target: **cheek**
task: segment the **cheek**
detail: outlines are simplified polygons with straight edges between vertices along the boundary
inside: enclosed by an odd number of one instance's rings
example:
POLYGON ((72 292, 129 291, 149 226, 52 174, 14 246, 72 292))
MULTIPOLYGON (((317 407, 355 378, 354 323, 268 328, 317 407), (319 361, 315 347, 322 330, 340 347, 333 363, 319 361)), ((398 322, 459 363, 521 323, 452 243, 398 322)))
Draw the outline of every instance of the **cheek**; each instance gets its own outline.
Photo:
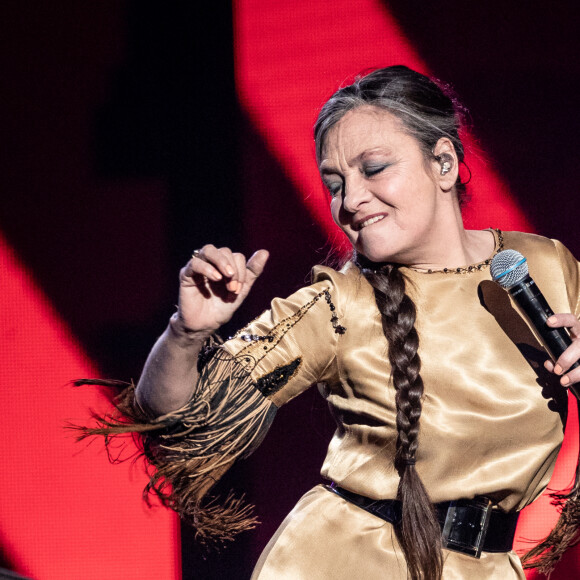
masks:
POLYGON ((330 209, 333 220, 342 230, 345 226, 344 211, 342 205, 341 200, 339 196, 332 198, 330 205, 330 209))
POLYGON ((340 200, 336 197, 335 197, 331 199, 330 206, 330 210, 333 221, 340 227, 341 227, 339 216, 340 212, 341 205, 340 200))
POLYGON ((355 234, 348 224, 348 218, 346 217, 346 213, 343 209, 340 197, 336 197, 331 200, 330 207, 331 214, 332 218, 335 223, 347 236, 351 241, 355 238, 355 234))

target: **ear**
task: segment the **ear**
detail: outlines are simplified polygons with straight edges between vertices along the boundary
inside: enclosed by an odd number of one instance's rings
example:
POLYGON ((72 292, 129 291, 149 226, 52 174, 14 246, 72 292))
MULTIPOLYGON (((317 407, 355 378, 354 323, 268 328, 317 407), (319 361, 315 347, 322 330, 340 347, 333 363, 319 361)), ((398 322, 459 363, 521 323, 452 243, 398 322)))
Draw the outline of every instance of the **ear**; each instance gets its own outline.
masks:
POLYGON ((447 191, 451 191, 455 185, 458 176, 459 164, 455 149, 450 139, 443 137, 437 143, 433 149, 434 158, 433 163, 435 179, 439 184, 442 190, 447 191))

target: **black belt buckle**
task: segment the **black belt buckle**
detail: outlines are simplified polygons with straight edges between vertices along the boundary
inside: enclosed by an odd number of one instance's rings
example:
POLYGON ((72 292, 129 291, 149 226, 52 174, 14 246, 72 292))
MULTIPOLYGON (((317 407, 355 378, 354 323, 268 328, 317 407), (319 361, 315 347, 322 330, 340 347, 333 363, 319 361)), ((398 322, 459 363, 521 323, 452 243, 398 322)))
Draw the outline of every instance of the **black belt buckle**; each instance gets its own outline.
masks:
POLYGON ((477 558, 481 555, 492 511, 491 501, 486 498, 476 498, 472 500, 459 500, 450 502, 443 527, 442 538, 443 547, 452 550, 464 553, 477 558))

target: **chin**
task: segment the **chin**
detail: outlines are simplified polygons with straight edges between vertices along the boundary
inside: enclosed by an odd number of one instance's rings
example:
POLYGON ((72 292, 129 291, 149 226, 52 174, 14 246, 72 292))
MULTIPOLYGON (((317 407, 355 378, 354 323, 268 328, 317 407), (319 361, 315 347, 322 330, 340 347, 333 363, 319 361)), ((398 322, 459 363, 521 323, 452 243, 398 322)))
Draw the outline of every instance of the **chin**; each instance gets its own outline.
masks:
POLYGON ((391 262, 394 261, 390 255, 385 255, 384 252, 368 250, 369 249, 362 249, 356 248, 357 253, 363 256, 372 262, 377 263, 391 262))
POLYGON ((376 263, 393 262, 397 262, 400 252, 400 244, 397 244, 398 248, 393 246, 393 242, 398 242, 398 237, 390 233, 386 235, 378 235, 373 232, 374 235, 370 236, 368 235, 353 241, 353 245, 358 253, 363 255, 369 260, 376 263))

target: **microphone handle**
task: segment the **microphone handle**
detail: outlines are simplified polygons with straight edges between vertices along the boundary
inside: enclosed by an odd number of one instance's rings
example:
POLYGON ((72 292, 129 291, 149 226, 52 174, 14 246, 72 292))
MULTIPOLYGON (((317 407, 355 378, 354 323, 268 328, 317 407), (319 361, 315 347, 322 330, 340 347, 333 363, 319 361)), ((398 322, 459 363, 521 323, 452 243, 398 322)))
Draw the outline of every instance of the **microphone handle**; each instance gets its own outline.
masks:
MULTIPOLYGON (((546 320, 554 314, 534 280, 528 275, 522 281, 508 289, 510 294, 532 326, 537 332, 541 338, 545 349, 555 362, 572 342, 568 331, 564 328, 552 328, 547 325, 546 320)), ((580 386, 573 385, 570 389, 580 401, 580 386)), ((568 370, 574 369, 580 366, 580 361, 576 361, 568 370)))

